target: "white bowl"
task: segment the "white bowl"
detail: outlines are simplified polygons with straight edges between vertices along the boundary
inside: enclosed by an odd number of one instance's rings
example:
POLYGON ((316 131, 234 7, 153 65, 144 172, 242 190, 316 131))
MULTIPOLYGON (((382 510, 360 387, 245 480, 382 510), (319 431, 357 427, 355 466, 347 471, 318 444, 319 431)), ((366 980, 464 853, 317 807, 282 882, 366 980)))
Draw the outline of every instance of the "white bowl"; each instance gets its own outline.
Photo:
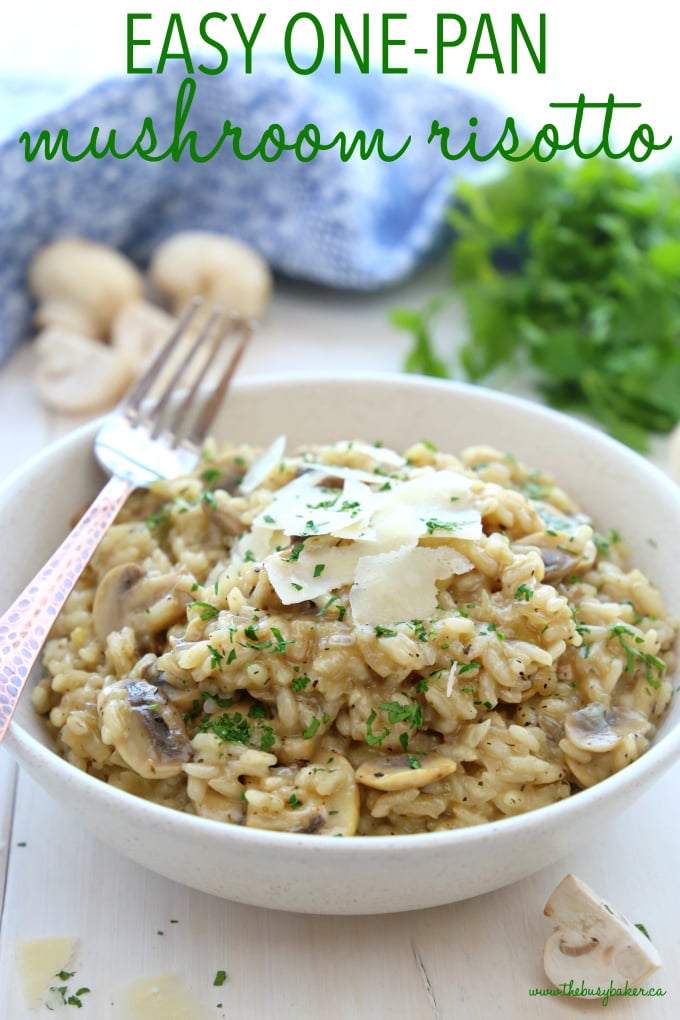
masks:
MULTIPOLYGON (((24 769, 98 837, 132 859, 174 880, 228 899, 264 907, 311 913, 339 914, 388 913, 445 904, 487 892, 530 875, 596 837, 675 760, 680 749, 680 699, 674 699, 651 749, 635 763, 597 786, 533 813, 463 830, 406 836, 345 839, 271 832, 223 824, 166 809, 127 794, 75 769, 55 754, 43 723, 25 696, 8 733, 7 744, 24 769)), ((623 446, 576 421, 533 404, 480 388, 401 375, 255 377, 236 384, 214 429, 216 436, 265 445, 276 435, 284 433, 290 444, 361 437, 400 447, 424 438, 451 452, 480 442, 510 451, 531 466, 553 472, 559 484, 580 501, 602 531, 616 527, 630 544, 635 563, 658 585, 672 614, 679 615, 680 490, 656 468, 623 446)), ((91 452, 95 423, 77 431, 31 460, 0 488, 0 526, 4 563, 0 578, 0 605, 8 605, 57 545, 70 519, 95 493, 102 479, 91 452)))

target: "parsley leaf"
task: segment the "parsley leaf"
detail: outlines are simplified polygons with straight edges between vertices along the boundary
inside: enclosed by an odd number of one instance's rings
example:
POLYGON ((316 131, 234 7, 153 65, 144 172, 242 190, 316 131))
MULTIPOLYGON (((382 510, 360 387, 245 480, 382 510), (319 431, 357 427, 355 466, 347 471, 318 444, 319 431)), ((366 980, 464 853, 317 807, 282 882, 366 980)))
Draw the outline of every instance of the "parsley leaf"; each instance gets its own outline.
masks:
POLYGON ((459 364, 467 378, 477 381, 503 366, 533 371, 545 399, 553 406, 589 415, 619 439, 638 449, 646 450, 649 432, 668 433, 680 416, 680 287, 680 177, 675 173, 642 174, 602 157, 574 164, 565 161, 516 163, 488 183, 460 182, 450 218, 455 237, 452 249, 452 285, 420 310, 395 309, 392 322, 413 334, 413 345, 406 362, 406 370, 437 376, 455 375, 457 366, 436 355, 431 333, 436 320, 456 297, 463 302, 470 335, 460 352, 459 364))

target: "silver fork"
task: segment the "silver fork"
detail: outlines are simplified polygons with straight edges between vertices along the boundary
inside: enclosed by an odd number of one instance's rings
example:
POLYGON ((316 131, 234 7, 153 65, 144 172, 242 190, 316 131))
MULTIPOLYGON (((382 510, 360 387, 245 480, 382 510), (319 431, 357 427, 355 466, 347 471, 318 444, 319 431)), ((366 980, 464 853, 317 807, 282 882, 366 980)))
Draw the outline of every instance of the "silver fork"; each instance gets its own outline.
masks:
POLYGON ((224 397, 253 331, 252 324, 230 317, 225 327, 221 311, 214 309, 184 356, 177 349, 196 319, 200 301, 194 302, 122 404, 103 421, 94 441, 95 455, 111 477, 62 544, 0 619, 0 743, 4 737, 23 690, 52 625, 98 545, 134 487, 146 487, 154 480, 179 476, 192 468, 198 459, 201 444, 224 397), (235 337, 237 346, 211 386, 203 386, 210 370, 218 368, 224 339, 235 337), (165 380, 162 372, 173 364, 173 356, 179 363, 165 380), (183 383, 187 388, 185 396, 177 397, 183 383))

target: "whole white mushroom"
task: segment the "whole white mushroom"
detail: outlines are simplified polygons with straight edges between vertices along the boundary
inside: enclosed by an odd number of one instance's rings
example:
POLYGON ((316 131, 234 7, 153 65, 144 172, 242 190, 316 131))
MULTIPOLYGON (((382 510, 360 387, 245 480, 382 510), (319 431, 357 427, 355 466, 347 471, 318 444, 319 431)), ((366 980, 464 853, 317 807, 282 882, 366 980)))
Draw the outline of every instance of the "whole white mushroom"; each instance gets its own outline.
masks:
POLYGON ((149 275, 152 284, 168 301, 173 314, 180 315, 195 296, 204 297, 208 308, 219 306, 227 313, 234 313, 246 319, 261 319, 268 307, 273 286, 272 276, 267 264, 251 247, 233 237, 206 231, 183 231, 172 236, 158 246, 151 259, 149 275))
POLYGON ((113 319, 124 306, 144 297, 145 287, 142 275, 133 263, 121 253, 101 243, 80 237, 64 237, 48 244, 38 251, 28 269, 28 285, 30 293, 39 303, 33 322, 38 329, 48 326, 57 326, 92 338, 107 340, 113 319))

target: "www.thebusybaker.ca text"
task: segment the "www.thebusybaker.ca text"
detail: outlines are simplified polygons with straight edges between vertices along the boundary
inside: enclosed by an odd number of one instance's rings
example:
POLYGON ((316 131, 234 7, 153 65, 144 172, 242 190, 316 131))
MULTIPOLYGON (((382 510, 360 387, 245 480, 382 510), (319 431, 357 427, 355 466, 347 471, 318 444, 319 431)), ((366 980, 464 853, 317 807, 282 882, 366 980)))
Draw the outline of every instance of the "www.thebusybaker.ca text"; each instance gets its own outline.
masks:
POLYGON ((617 997, 663 997, 667 994, 666 990, 660 987, 652 987, 646 988, 629 985, 627 979, 624 986, 615 986, 612 980, 607 988, 598 987, 590 989, 582 980, 579 985, 573 979, 554 987, 532 988, 528 990, 530 996, 562 996, 584 998, 598 998, 602 1000, 602 1005, 607 1006, 610 999, 617 997))

